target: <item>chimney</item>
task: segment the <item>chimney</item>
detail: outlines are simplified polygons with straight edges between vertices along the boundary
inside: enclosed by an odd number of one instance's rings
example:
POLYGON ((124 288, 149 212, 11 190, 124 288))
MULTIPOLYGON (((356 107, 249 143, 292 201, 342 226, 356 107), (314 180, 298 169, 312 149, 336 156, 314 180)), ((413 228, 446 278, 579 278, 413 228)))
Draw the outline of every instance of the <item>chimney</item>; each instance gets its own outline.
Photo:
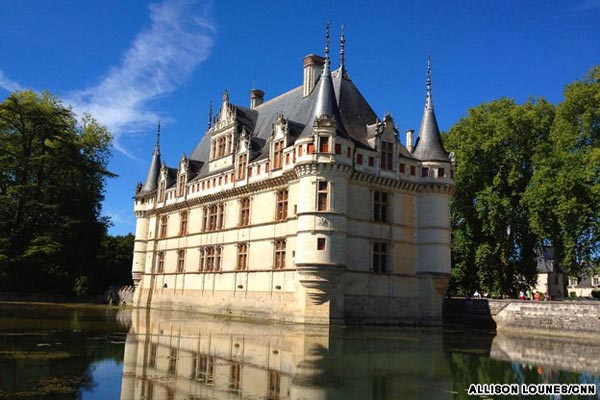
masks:
POLYGON ((317 81, 321 74, 323 68, 324 62, 324 58, 314 54, 308 54, 304 59, 304 68, 303 91, 303 97, 307 97, 311 93, 315 86, 317 81))
POLYGON ((265 94, 262 90, 256 89, 252 89, 250 92, 250 108, 253 109, 263 103, 264 99, 264 94, 265 94))
POLYGON ((411 130, 406 130, 406 139, 407 147, 408 151, 412 153, 414 148, 414 134, 415 130, 413 129, 409 129, 411 130))

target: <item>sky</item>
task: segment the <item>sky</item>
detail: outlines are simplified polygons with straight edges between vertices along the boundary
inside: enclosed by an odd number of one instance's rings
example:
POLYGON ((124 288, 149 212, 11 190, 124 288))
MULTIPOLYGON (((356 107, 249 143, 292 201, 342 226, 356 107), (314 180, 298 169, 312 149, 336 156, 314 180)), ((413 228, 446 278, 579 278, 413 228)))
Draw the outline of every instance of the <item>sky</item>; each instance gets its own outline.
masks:
POLYGON ((325 23, 330 20, 332 67, 337 69, 340 27, 344 24, 346 40, 345 65, 353 81, 380 117, 390 112, 400 131, 418 129, 424 106, 427 55, 431 54, 433 99, 440 129, 446 131, 473 107, 506 96, 521 103, 532 97, 543 97, 555 104, 561 102, 563 86, 581 78, 600 61, 600 0, 555 1, 551 0, 363 1, 219 1, 167 0, 155 2, 105 0, 101 2, 36 0, 20 1, 0 0, 0 102, 16 89, 48 90, 70 105, 78 115, 88 111, 115 135, 109 169, 119 176, 108 181, 102 213, 112 218, 111 234, 124 234, 135 231, 132 196, 137 182, 145 179, 156 137, 156 124, 161 121, 161 151, 164 162, 175 167, 184 152, 189 155, 206 130, 210 100, 217 109, 226 88, 233 103, 247 107, 252 86, 264 90, 265 101, 302 84, 302 58, 309 53, 323 54, 325 23))

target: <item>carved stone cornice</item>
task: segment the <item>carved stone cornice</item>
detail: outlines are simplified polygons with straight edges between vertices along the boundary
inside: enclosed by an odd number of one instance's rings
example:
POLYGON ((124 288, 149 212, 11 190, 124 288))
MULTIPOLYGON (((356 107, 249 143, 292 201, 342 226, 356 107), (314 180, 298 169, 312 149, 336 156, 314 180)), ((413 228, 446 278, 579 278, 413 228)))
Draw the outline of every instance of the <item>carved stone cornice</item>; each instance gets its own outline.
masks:
POLYGON ((285 172, 280 176, 251 183, 241 186, 223 190, 203 196, 190 199, 180 202, 151 210, 149 214, 154 214, 167 213, 183 209, 187 209, 199 205, 228 200, 234 198, 246 196, 255 193, 284 186, 297 179, 297 175, 293 169, 285 172))
POLYGON ((352 168, 348 165, 339 163, 321 163, 312 161, 310 162, 301 162, 296 164, 294 168, 298 178, 316 175, 326 171, 331 171, 336 170, 336 171, 349 176, 353 172, 352 168))

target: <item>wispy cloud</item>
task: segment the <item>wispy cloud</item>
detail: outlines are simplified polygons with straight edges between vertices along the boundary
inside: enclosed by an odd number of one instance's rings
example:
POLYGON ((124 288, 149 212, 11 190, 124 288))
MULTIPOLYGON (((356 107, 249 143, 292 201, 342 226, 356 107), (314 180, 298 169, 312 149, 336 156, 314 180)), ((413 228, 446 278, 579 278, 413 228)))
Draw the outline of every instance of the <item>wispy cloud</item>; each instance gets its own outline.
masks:
POLYGON ((2 88, 6 90, 11 92, 14 91, 22 90, 23 88, 20 84, 10 79, 6 76, 2 70, 0 70, 0 88, 2 88))
POLYGON ((167 0, 161 3, 149 6, 151 24, 136 36, 131 45, 126 51, 120 64, 110 69, 97 85, 69 94, 65 100, 66 104, 72 104, 75 111, 80 115, 85 112, 89 113, 109 128, 115 136, 115 148, 129 156, 120 139, 124 136, 141 132, 156 124, 159 118, 151 106, 152 101, 177 89, 208 56, 212 47, 215 28, 207 17, 208 5, 197 1, 175 0, 167 0))

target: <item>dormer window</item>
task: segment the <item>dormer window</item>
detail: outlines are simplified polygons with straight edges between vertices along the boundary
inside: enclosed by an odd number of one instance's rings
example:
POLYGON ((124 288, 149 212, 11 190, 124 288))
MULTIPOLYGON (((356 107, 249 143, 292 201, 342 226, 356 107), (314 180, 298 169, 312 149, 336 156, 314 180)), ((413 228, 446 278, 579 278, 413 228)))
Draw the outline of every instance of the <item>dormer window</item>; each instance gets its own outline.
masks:
POLYGON ((324 153, 330 152, 329 151, 329 145, 328 147, 329 141, 329 137, 318 137, 319 152, 324 153))
POLYGON ((159 185, 158 200, 159 202, 163 202, 165 200, 166 182, 165 180, 161 181, 159 185))
POLYGON ((241 180, 245 179, 246 175, 247 159, 247 154, 240 154, 238 158, 238 175, 236 179, 241 180))
POLYGON ((389 170, 389 171, 393 170, 393 143, 389 142, 381 141, 380 168, 383 170, 389 170))
POLYGON ((185 174, 180 174, 179 177, 178 181, 178 185, 177 194, 179 197, 184 195, 185 187, 185 174))
POLYGON ((273 143, 273 168, 274 170, 282 168, 283 164, 283 140, 280 140, 273 143))

